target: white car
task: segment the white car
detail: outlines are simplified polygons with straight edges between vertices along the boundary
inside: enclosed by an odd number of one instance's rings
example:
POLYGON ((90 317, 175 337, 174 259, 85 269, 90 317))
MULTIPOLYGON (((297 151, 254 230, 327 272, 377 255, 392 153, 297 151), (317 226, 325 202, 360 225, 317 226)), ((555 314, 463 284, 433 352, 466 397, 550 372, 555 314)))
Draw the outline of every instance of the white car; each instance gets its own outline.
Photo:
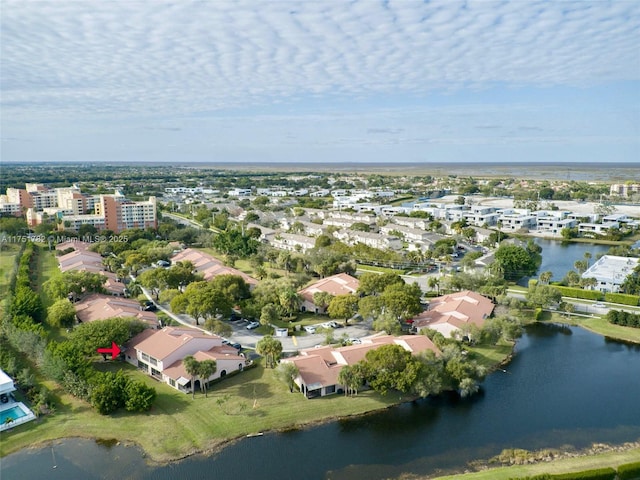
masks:
POLYGON ((312 325, 308 325, 310 326, 305 326, 304 329, 306 332, 312 334, 316 333, 316 326, 312 325))
POLYGON ((606 308, 608 307, 604 304, 600 302, 597 302, 592 305, 595 308, 606 308))

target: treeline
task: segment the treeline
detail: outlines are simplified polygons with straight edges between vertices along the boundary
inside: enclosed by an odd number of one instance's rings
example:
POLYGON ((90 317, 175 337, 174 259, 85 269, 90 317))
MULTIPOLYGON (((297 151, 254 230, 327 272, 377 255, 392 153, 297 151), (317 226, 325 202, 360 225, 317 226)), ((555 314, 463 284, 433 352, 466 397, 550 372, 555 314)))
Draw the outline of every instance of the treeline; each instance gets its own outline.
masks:
POLYGON ((637 328, 640 328, 640 314, 634 314, 629 312, 614 310, 610 310, 607 314, 606 318, 610 323, 621 326, 625 326, 637 328))
POLYGON ((2 319, 0 334, 0 367, 13 377, 32 403, 36 414, 53 411, 50 392, 37 382, 36 367, 46 376, 58 382, 67 392, 90 403, 100 414, 109 414, 121 408, 131 411, 145 411, 150 409, 156 396, 155 388, 145 386, 144 382, 130 380, 121 373, 101 372, 94 368, 91 361, 96 349, 115 342, 121 345, 144 328, 144 324, 136 320, 124 319, 112 319, 81 325, 75 329, 68 340, 61 342, 47 342, 47 332, 42 324, 45 313, 39 295, 33 290, 39 246, 27 242, 18 261, 15 277, 11 279, 7 312, 2 319))

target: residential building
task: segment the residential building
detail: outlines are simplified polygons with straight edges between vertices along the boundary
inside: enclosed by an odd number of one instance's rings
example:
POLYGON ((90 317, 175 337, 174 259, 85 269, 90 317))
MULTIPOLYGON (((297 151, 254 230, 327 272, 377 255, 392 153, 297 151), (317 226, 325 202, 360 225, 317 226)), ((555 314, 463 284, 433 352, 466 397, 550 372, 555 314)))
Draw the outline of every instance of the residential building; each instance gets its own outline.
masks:
POLYGON ((298 291, 298 294, 302 297, 303 302, 301 307, 302 311, 308 311, 318 313, 326 313, 326 308, 315 304, 313 297, 315 293, 321 292, 325 292, 335 296, 347 294, 354 294, 357 290, 359 286, 359 281, 355 278, 345 273, 340 273, 320 280, 298 291))
POLYGON ((140 308, 140 303, 136 300, 94 293, 84 298, 79 302, 75 304, 76 316, 79 322, 84 323, 120 317, 121 318, 134 318, 142 321, 152 328, 158 328, 159 322, 157 316, 154 312, 145 311, 140 308))
POLYGON ((210 255, 204 252, 190 248, 186 248, 175 255, 171 259, 174 264, 181 261, 190 261, 194 266, 196 271, 203 275, 204 280, 209 280, 219 275, 236 275, 242 277, 245 282, 252 288, 257 285, 258 281, 241 271, 231 267, 225 266, 221 261, 210 255))
POLYGON ((237 350, 231 346, 223 345, 221 337, 190 328, 184 327, 166 327, 161 330, 145 330, 129 341, 124 350, 125 360, 154 378, 169 385, 179 391, 186 393, 199 388, 202 381, 210 382, 215 379, 224 377, 233 372, 243 370, 247 364, 246 358, 238 354, 237 350), (207 379, 196 378, 192 386, 192 379, 186 370, 183 361, 186 356, 193 356, 197 361, 212 360, 216 362, 216 372, 207 379))
POLYGON ((398 232, 406 241, 413 242, 424 242, 428 241, 432 234, 431 233, 421 229, 404 226, 394 223, 390 223, 379 228, 381 234, 396 236, 391 232, 398 232))
POLYGON ((438 331, 446 338, 459 336, 464 327, 474 325, 479 328, 483 326, 486 319, 493 313, 494 305, 490 299, 472 291, 467 290, 430 299, 428 309, 417 316, 413 318, 412 330, 419 331, 423 328, 428 328, 438 331))
POLYGON ((563 228, 573 228, 578 225, 578 221, 573 219, 568 218, 564 218, 553 216, 538 216, 537 219, 537 230, 543 232, 547 232, 554 235, 560 235, 563 228))
POLYGON ((477 205, 472 205, 469 211, 462 211, 462 218, 466 219, 469 225, 472 225, 480 227, 486 224, 487 226, 495 225, 500 217, 493 207, 484 207, 477 205))
POLYGON ((281 362, 289 362, 295 364, 298 370, 298 375, 294 380, 303 395, 310 398, 344 392, 344 386, 339 383, 338 379, 341 369, 346 365, 353 365, 364 359, 367 353, 383 345, 398 345, 415 355, 427 351, 432 351, 438 355, 441 353, 428 337, 421 335, 408 335, 396 337, 388 335, 374 335, 374 336, 361 339, 361 344, 335 348, 330 346, 301 350, 298 356, 282 359, 281 362))
POLYGON ((640 195, 640 184, 613 184, 610 188, 610 195, 615 195, 625 197, 629 197, 633 195, 640 195))
POLYGON ((620 224, 616 222, 611 222, 607 223, 578 223, 578 232, 583 234, 592 235, 604 235, 612 228, 619 228, 620 224))
POLYGON ((348 244, 353 245, 360 243, 378 249, 387 249, 398 250, 402 249, 402 242, 399 238, 376 233, 344 230, 333 232, 334 237, 348 244))
POLYGON ((315 238, 308 237, 303 235, 286 233, 278 233, 270 238, 269 242, 272 247, 282 250, 305 253, 307 251, 315 247, 315 238))
POLYGON ((615 293, 619 291, 621 286, 629 275, 635 274, 634 270, 640 262, 639 258, 604 255, 586 270, 582 275, 582 279, 595 278, 598 283, 594 286, 585 287, 606 293, 611 292, 615 293))
POLYGON ((145 202, 135 202, 128 200, 121 194, 117 192, 113 195, 100 195, 99 201, 96 205, 96 214, 105 218, 105 228, 117 233, 127 229, 140 228, 140 229, 151 228, 157 228, 156 205, 156 198, 152 196, 145 202))
POLYGON ((535 228, 537 224, 537 218, 533 215, 530 214, 528 210, 512 209, 506 209, 504 210, 498 210, 499 216, 498 222, 499 222, 501 230, 509 231, 526 230, 535 228))

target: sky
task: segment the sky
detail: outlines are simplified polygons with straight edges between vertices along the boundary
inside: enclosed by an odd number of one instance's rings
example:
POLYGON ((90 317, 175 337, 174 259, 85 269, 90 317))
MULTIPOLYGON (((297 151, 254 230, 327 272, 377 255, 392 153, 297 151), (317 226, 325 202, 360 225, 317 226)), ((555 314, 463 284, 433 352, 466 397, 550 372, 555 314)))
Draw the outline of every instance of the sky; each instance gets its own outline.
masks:
POLYGON ((640 162, 640 0, 535 0, 272 1, 63 1, 1 0, 0 5, 0 160, 4 162, 74 161, 302 163, 407 162, 427 163, 459 162, 640 162))

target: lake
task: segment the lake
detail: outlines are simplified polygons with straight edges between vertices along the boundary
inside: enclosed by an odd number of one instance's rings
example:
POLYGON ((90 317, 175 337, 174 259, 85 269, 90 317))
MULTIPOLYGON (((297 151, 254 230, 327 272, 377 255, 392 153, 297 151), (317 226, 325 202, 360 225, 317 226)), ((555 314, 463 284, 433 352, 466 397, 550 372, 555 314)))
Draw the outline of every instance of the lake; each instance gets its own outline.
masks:
POLYGON ((483 383, 481 393, 470 399, 445 396, 402 405, 380 413, 331 423, 303 430, 242 440, 211 456, 196 456, 165 466, 148 466, 137 448, 121 446, 100 446, 90 440, 67 439, 53 446, 19 452, 2 459, 2 480, 105 478, 165 479, 250 478, 270 480, 303 479, 364 480, 394 477, 404 472, 426 474, 464 467, 470 460, 492 457, 505 448, 537 449, 570 446, 581 448, 596 442, 619 443, 640 440, 640 381, 640 347, 612 341, 577 327, 539 324, 529 327, 518 343, 513 361, 501 371, 491 374, 483 383))
MULTIPOLYGON (((542 261, 537 274, 547 271, 552 271, 552 281, 560 281, 566 274, 570 270, 574 270, 574 263, 578 260, 584 260, 584 256, 585 252, 589 252, 593 256, 589 260, 589 266, 594 263, 598 254, 605 254, 611 246, 586 243, 576 243, 538 238, 533 238, 533 241, 542 248, 542 261)), ((527 286, 529 277, 527 277, 518 282, 520 285, 527 286)))

